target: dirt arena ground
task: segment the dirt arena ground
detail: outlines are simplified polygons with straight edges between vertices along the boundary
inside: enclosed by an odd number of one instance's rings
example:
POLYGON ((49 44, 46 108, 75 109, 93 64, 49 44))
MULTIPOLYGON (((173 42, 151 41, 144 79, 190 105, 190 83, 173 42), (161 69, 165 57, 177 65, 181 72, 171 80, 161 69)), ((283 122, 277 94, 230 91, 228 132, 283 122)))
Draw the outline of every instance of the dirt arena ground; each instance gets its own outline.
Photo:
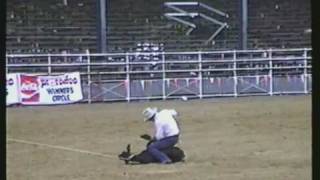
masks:
POLYGON ((167 180, 171 179, 180 180, 298 180, 306 180, 311 179, 311 96, 283 96, 279 97, 248 97, 224 99, 216 99, 181 101, 159 101, 145 102, 65 105, 65 106, 7 108, 7 180, 120 180, 124 179, 141 180, 167 180), (131 143, 135 152, 142 150, 146 144, 138 135, 148 132, 149 124, 142 121, 141 111, 148 106, 157 106, 161 108, 174 108, 181 114, 179 119, 182 127, 182 134, 180 146, 186 151, 188 158, 186 162, 169 165, 139 165, 129 166, 118 160, 117 156, 125 147, 127 143, 131 143))

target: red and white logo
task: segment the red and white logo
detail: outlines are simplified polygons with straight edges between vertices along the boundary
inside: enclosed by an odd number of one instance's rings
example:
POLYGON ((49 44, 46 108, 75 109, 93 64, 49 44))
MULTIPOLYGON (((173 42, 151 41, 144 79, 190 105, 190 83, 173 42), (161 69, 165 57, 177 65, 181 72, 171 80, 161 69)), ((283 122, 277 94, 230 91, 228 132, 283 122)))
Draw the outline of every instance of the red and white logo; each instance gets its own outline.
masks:
POLYGON ((20 79, 21 85, 20 83, 21 98, 22 102, 39 102, 40 95, 39 94, 39 88, 38 77, 36 76, 32 76, 22 75, 21 74, 20 79))

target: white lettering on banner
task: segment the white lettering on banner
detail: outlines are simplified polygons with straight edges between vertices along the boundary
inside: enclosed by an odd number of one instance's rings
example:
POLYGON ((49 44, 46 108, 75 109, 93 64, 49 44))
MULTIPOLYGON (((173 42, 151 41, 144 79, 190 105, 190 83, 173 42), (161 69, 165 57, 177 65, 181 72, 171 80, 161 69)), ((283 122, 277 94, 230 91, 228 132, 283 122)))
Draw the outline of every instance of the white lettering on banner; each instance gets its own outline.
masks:
POLYGON ((27 94, 31 94, 37 91, 38 91, 39 87, 38 89, 38 84, 33 82, 28 81, 24 83, 22 83, 20 88, 23 93, 27 94))
POLYGON ((76 102, 82 100, 83 98, 81 86, 80 73, 68 73, 68 74, 53 76, 26 76, 28 75, 21 76, 21 87, 20 92, 23 96, 21 103, 27 105, 39 105, 62 104, 66 104, 76 102))

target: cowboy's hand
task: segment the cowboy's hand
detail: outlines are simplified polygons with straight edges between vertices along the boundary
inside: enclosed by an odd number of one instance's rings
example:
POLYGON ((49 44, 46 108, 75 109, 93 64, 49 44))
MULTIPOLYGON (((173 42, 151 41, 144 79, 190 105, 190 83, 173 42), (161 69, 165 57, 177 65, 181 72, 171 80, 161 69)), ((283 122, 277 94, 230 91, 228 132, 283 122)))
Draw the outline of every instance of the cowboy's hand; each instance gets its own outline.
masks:
POLYGON ((149 141, 152 140, 151 136, 147 134, 144 134, 140 136, 141 138, 149 141))

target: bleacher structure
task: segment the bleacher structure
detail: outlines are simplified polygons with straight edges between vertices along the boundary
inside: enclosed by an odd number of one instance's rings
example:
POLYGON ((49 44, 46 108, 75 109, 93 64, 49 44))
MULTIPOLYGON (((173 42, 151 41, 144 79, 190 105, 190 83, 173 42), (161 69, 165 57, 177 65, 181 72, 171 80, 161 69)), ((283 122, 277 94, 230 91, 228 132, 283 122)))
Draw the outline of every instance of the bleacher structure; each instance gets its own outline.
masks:
POLYGON ((310 1, 296 0, 281 0, 261 1, 249 0, 248 8, 249 12, 248 13, 249 23, 248 32, 250 48, 290 48, 311 47, 311 12, 310 1))
POLYGON ((21 0, 11 0, 7 2, 7 39, 6 44, 8 53, 39 53, 84 52, 88 49, 94 52, 96 49, 97 44, 96 27, 96 15, 95 11, 96 1, 87 1, 69 0, 65 1, 59 0, 48 0, 44 1, 40 0, 25 1, 21 0))
MULTIPOLYGON (((230 28, 226 31, 221 32, 219 36, 215 40, 215 44, 213 45, 204 44, 210 35, 214 32, 214 28, 210 22, 202 22, 193 32, 188 35, 185 35, 189 28, 178 22, 170 20, 166 16, 169 8, 165 5, 167 1, 160 0, 156 1, 144 1, 123 1, 110 1, 109 23, 108 27, 109 29, 107 37, 109 37, 108 42, 109 51, 119 50, 118 47, 125 51, 130 51, 132 47, 134 47, 136 42, 163 43, 166 51, 197 50, 206 50, 215 48, 216 49, 237 49, 237 27, 238 22, 235 21, 237 14, 237 10, 235 5, 230 6, 228 14, 233 14, 229 16, 230 24, 230 28)), ((198 17, 194 17, 194 22, 199 21, 198 17)), ((216 9, 221 9, 222 1, 216 9)), ((214 15, 212 13, 208 15, 214 15)))
MULTIPOLYGON (((238 49, 239 45, 240 11, 239 2, 234 0, 204 0, 200 2, 222 11, 229 15, 226 21, 229 28, 222 31, 215 38, 214 43, 204 44, 214 27, 210 22, 202 22, 198 24, 198 28, 186 35, 187 28, 180 23, 168 19, 164 16, 169 10, 164 4, 169 1, 161 0, 144 1, 140 0, 109 0, 107 16, 107 44, 108 52, 134 52, 138 43, 163 44, 165 51, 225 50, 238 49)), ((11 54, 24 53, 58 53, 87 52, 97 52, 97 2, 92 0, 31 0, 27 1, 21 0, 9 0, 7 4, 7 52, 11 54)), ((248 0, 248 49, 277 48, 302 48, 311 46, 311 40, 310 29, 311 25, 310 2, 301 0, 281 0, 259 1, 248 0)), ((196 2, 187 0, 183 2, 196 2)))

